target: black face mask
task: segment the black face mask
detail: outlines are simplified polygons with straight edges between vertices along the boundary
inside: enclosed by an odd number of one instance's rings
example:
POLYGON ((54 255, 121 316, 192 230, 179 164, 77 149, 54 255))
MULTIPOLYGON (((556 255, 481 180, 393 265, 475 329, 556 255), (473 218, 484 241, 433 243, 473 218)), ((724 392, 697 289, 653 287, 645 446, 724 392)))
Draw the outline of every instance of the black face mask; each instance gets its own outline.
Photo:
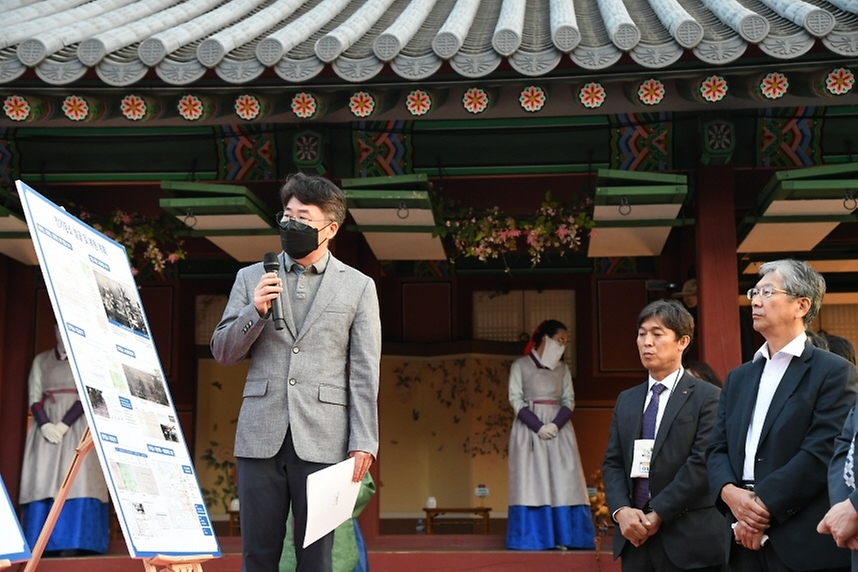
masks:
POLYGON ((319 248, 318 233, 319 231, 313 227, 295 220, 290 220, 280 227, 281 244, 284 251, 294 260, 300 260, 319 248))

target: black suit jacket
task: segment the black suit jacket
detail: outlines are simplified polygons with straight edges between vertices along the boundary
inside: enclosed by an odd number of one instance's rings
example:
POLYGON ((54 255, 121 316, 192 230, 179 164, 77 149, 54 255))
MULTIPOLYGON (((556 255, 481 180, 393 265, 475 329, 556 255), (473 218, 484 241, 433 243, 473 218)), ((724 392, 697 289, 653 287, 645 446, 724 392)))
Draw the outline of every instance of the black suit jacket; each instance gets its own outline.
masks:
MULTIPOLYGON (((721 565, 726 561, 722 547, 724 539, 724 518, 713 505, 706 476, 705 452, 718 407, 719 389, 686 373, 681 377, 671 393, 656 435, 650 470, 651 508, 664 520, 658 532, 668 556, 676 567, 687 569, 721 565)), ((607 504, 612 512, 618 508, 632 505, 632 481, 630 473, 634 440, 640 437, 641 419, 649 384, 644 383, 621 393, 615 405, 608 444, 602 467, 607 504)), ((626 546, 633 548, 618 531, 613 538, 614 559, 619 557, 626 546)))
MULTIPOLYGON (((858 434, 858 415, 854 406, 850 411, 844 424, 842 431, 835 444, 835 452, 829 467, 828 483, 831 506, 848 499, 858 512, 858 488, 847 485, 844 475, 844 468, 848 453, 858 434)), ((858 572, 858 551, 851 551, 852 570, 858 572)), ((853 486, 856 471, 858 469, 856 456, 853 450, 853 486)))
MULTIPOLYGON (((849 362, 829 352, 816 348, 808 341, 801 356, 792 359, 775 392, 763 425, 755 463, 755 491, 773 517, 767 532, 774 552, 787 567, 804 570, 849 566, 849 552, 837 547, 831 536, 817 534, 816 527, 829 508, 827 489, 828 466, 834 451, 834 442, 855 399, 856 370, 849 362)), ((709 449, 709 473, 711 489, 717 506, 727 515, 728 526, 735 520, 720 496, 721 489, 728 483, 739 484, 742 479, 746 437, 755 405, 765 358, 739 366, 729 373, 725 382, 709 449)), ((729 533, 726 548, 728 554, 734 544, 729 533)))

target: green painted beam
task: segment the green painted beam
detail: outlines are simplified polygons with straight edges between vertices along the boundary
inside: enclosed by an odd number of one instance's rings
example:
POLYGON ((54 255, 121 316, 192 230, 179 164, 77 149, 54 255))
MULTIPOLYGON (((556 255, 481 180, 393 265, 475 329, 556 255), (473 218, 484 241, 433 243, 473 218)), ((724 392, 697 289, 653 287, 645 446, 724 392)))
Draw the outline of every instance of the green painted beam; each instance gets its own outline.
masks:
MULTIPOLYGON (((22 173, 19 178, 23 181, 30 181, 37 185, 41 182, 49 183, 104 182, 144 182, 170 180, 182 181, 188 178, 189 172, 174 173, 152 172, 154 173, 132 172, 128 173, 26 173, 22 173)), ((193 177, 203 180, 217 180, 217 172, 195 172, 193 177)))
POLYGON ((402 190, 428 190, 430 185, 428 177, 425 173, 420 173, 416 174, 404 175, 360 178, 348 178, 340 180, 342 189, 371 189, 402 190))
POLYGON ((609 124, 607 116, 601 115, 585 116, 538 117, 528 118, 494 119, 464 120, 426 121, 415 121, 412 127, 413 132, 424 131, 435 131, 439 130, 448 131, 477 129, 482 130, 492 129, 541 126, 557 127, 580 126, 605 126, 609 124))
POLYGON ((591 165, 581 164, 566 164, 564 165, 536 165, 514 166, 509 165, 499 166, 468 166, 452 167, 448 166, 440 167, 415 167, 413 171, 435 177, 468 176, 519 175, 536 175, 559 174, 588 173, 600 167, 596 164, 591 165))
POLYGON ((599 169, 597 173, 599 180, 603 180, 633 182, 644 184, 663 183, 667 184, 686 185, 688 176, 677 174, 643 171, 635 171, 612 169, 599 169))
POLYGON ((614 186, 606 187, 600 186, 596 188, 594 202, 598 205, 620 205, 625 198, 630 205, 655 204, 678 204, 683 203, 687 195, 687 185, 648 185, 646 186, 614 186))
POLYGON ((432 204, 427 191, 397 191, 380 189, 376 190, 367 189, 361 190, 344 189, 349 209, 379 209, 386 208, 397 209, 403 206, 410 208, 432 210, 432 204))

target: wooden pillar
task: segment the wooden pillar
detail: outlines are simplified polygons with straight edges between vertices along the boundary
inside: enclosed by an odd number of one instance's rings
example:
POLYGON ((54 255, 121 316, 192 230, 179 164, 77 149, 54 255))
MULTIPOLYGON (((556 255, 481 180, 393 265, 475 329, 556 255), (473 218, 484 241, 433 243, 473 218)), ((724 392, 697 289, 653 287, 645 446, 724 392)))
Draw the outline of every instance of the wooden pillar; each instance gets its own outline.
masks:
POLYGON ((0 469, 11 500, 17 506, 27 418, 28 398, 28 376, 34 354, 35 320, 35 275, 37 271, 0 254, 0 313, 3 317, 0 337, 0 426, 0 469))
POLYGON ((700 359, 708 363, 723 379, 730 370, 741 364, 741 347, 738 300, 737 245, 734 200, 734 175, 732 166, 728 164, 720 166, 699 165, 697 177, 698 202, 696 233, 696 269, 698 284, 698 323, 700 359))

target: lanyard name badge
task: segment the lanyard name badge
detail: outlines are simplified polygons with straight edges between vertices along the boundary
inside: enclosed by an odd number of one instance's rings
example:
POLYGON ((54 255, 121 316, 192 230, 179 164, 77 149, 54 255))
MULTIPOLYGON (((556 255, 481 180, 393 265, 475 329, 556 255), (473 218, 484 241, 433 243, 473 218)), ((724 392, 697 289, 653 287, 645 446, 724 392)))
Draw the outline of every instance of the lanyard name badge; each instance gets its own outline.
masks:
MULTIPOLYGON (((655 438, 644 439, 640 438, 634 441, 631 467, 630 474, 630 478, 649 478, 651 464, 655 438)), ((680 367, 674 380, 674 387, 683 371, 680 367)))
POLYGON ((635 439, 634 444, 630 476, 632 478, 649 478, 650 467, 654 445, 654 439, 635 439))

